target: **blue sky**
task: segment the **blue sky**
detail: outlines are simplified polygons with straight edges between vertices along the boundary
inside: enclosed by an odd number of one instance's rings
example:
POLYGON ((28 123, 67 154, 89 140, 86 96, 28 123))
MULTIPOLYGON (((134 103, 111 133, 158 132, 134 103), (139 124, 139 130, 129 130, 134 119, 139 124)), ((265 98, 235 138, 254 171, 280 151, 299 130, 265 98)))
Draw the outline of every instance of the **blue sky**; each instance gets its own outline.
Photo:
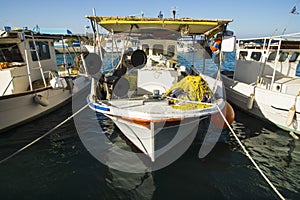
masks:
POLYGON ((92 8, 96 9, 96 14, 105 16, 110 15, 116 16, 139 15, 143 10, 145 17, 156 17, 161 10, 165 17, 171 17, 171 10, 175 5, 178 10, 178 17, 204 18, 221 19, 231 19, 235 20, 227 27, 231 30, 233 30, 238 38, 262 36, 267 36, 274 33, 276 35, 281 34, 286 27, 286 33, 300 32, 300 15, 290 14, 292 8, 297 4, 297 11, 300 12, 300 0, 206 0, 208 1, 200 0, 146 0, 131 0, 129 1, 119 0, 30 0, 26 1, 22 0, 16 0, 12 1, 1 1, 0 26, 2 30, 5 25, 16 27, 27 27, 31 29, 37 24, 42 28, 65 28, 69 29, 74 33, 84 33, 86 25, 90 25, 89 21, 84 17, 87 15, 92 15, 92 8))

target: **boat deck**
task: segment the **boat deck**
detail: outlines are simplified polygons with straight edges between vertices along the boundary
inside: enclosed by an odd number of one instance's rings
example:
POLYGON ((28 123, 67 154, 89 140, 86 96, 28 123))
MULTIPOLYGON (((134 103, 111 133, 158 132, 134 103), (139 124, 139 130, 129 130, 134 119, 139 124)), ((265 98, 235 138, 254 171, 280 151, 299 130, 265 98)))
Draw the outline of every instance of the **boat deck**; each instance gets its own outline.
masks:
POLYGON ((217 112, 217 109, 213 106, 206 106, 205 108, 201 107, 202 105, 198 103, 192 103, 188 102, 183 104, 175 105, 177 104, 169 104, 168 99, 152 99, 138 100, 121 99, 109 101, 111 112, 114 112, 114 114, 118 115, 124 112, 132 113, 132 116, 135 116, 139 118, 155 119, 158 118, 183 118, 183 116, 188 117, 198 117, 203 115, 207 115, 208 113, 217 112))

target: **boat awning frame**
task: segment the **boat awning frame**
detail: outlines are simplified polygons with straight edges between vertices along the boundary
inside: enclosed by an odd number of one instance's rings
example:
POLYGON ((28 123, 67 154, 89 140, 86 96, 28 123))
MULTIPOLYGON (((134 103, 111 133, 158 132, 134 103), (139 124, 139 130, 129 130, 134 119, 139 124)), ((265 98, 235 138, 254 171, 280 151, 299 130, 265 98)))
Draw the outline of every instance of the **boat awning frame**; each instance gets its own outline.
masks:
POLYGON ((118 17, 96 16, 86 16, 86 18, 96 22, 101 26, 107 30, 107 31, 116 33, 127 32, 134 28, 138 29, 139 28, 162 28, 175 31, 180 32, 185 35, 205 35, 209 38, 215 34, 223 30, 224 27, 229 23, 234 20, 210 19, 201 19, 179 18, 148 18, 142 17, 144 18, 138 17, 118 17))

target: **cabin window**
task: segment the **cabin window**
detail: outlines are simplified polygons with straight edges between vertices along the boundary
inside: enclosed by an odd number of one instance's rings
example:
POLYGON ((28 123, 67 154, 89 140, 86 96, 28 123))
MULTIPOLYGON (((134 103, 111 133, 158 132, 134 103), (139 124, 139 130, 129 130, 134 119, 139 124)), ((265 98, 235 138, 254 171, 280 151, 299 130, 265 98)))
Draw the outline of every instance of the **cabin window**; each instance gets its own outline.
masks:
POLYGON ((276 57, 277 52, 271 52, 268 57, 268 61, 274 61, 276 57))
POLYGON ((146 53, 147 57, 149 54, 149 45, 145 44, 142 45, 142 50, 146 53))
POLYGON ((239 55, 239 59, 242 60, 246 60, 246 58, 248 54, 248 52, 246 51, 240 51, 239 55))
POLYGON ((163 45, 157 44, 156 43, 153 47, 153 55, 162 55, 163 53, 163 45))
POLYGON ((296 68, 296 76, 300 76, 300 62, 298 62, 298 64, 296 68))
POLYGON ((298 52, 294 52, 291 57, 290 56, 289 62, 295 62, 297 59, 299 55, 299 53, 298 52))
POLYGON ((168 48, 167 54, 169 57, 173 57, 175 54, 175 46, 173 45, 169 45, 168 48))
POLYGON ((287 58, 289 54, 288 52, 282 52, 280 55, 279 62, 284 62, 287 58))
MULTIPOLYGON (((36 49, 38 53, 40 61, 41 60, 51 59, 50 58, 50 53, 49 46, 48 42, 38 42, 40 41, 34 43, 36 43, 36 49)), ((39 60, 38 59, 36 53, 36 51, 31 51, 32 60, 35 61, 39 60)), ((28 44, 30 45, 30 49, 33 50, 35 49, 34 44, 32 41, 28 44)))
POLYGON ((11 43, 9 44, 0 44, 0 62, 23 62, 23 59, 18 47, 16 43, 11 43))
POLYGON ((259 61, 261 57, 262 53, 260 52, 252 52, 251 54, 251 58, 256 61, 259 61))

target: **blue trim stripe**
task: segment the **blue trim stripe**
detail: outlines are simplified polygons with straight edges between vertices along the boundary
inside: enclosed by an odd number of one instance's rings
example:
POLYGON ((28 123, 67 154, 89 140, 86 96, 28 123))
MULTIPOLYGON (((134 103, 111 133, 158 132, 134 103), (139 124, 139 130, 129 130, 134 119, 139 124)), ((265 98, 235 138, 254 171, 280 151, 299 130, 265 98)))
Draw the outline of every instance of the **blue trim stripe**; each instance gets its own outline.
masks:
POLYGON ((110 111, 110 109, 109 108, 100 106, 93 103, 92 104, 88 97, 86 99, 87 103, 91 104, 90 107, 96 110, 106 111, 110 111))
POLYGON ((106 111, 110 111, 110 109, 109 108, 96 105, 93 104, 93 107, 98 110, 106 111))

